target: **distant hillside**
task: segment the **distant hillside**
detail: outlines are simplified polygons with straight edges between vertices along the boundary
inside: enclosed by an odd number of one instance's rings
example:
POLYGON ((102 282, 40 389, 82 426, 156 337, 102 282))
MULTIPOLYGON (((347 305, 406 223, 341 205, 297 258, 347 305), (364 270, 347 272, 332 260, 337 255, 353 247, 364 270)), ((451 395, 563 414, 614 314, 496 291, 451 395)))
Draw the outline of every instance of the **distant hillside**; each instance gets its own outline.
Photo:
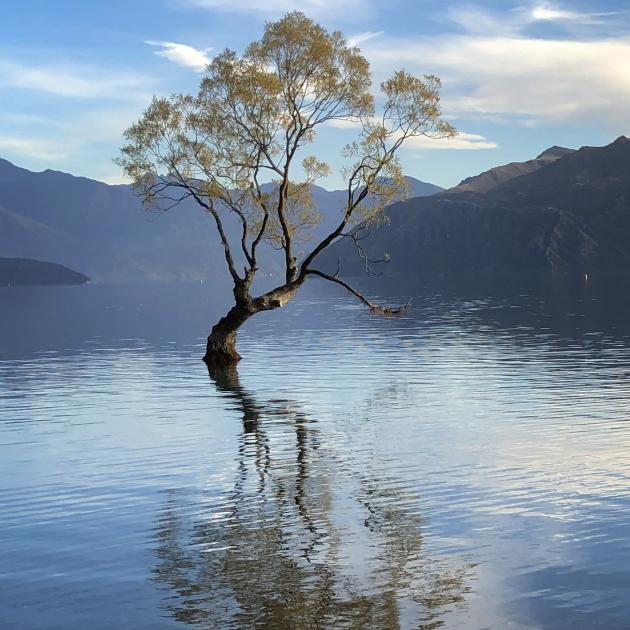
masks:
MULTIPOLYGON (((70 267, 80 269, 98 281, 195 280, 225 276, 223 256, 210 218, 192 203, 184 204, 164 214, 145 213, 129 185, 112 186, 92 180, 50 170, 35 174, 0 158, 0 256, 54 260, 70 267)), ((320 232, 335 224, 345 195, 345 191, 330 191, 314 186, 315 209, 323 216, 320 232)), ((431 194, 443 189, 409 177, 411 195, 431 194)), ((261 255, 264 269, 280 269, 282 256, 268 247, 261 255)))
POLYGON ((15 258, 0 258, 0 287, 13 286, 58 285, 72 285, 83 284, 89 281, 88 277, 56 263, 52 263, 29 259, 15 258))
POLYGON ((429 196, 442 192, 444 189, 436 185, 419 180, 412 177, 406 177, 406 179, 409 191, 409 198, 429 196))
MULTIPOLYGON (((410 200, 396 205, 387 211, 390 225, 377 228, 362 244, 374 259, 390 252, 392 261, 385 271, 391 274, 474 272, 536 272, 630 274, 630 140, 622 137, 606 147, 584 147, 541 165, 530 173, 511 178, 483 193, 450 190, 433 197, 410 200)), ((358 259, 350 242, 338 244, 321 262, 331 268, 338 258, 342 259, 342 271, 346 276, 364 273, 364 264, 358 259)))
POLYGON ((457 186, 448 190, 449 193, 462 192, 486 193, 500 185, 514 178, 529 174, 573 152, 575 150, 561 147, 555 146, 548 149, 539 155, 534 159, 523 162, 514 162, 501 166, 493 168, 478 175, 465 179, 457 186))

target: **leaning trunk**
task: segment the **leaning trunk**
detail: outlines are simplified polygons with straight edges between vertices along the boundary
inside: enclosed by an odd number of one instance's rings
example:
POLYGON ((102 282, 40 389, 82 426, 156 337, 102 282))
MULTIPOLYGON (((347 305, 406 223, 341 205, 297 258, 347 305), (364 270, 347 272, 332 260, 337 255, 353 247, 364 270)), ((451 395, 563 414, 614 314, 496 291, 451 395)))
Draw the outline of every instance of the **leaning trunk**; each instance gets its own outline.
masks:
POLYGON ((209 367, 224 367, 236 364, 241 358, 236 349, 236 342, 238 330, 250 317, 261 311, 267 311, 282 307, 292 299, 304 280, 300 278, 285 285, 272 290, 259 297, 253 298, 248 295, 249 284, 245 283, 238 285, 235 289, 236 304, 230 310, 212 329, 207 341, 206 353, 203 359, 209 367))
POLYGON ((207 344, 206 353, 203 359, 206 364, 210 366, 227 366, 232 365, 239 361, 241 358, 236 349, 236 342, 238 330, 256 311, 245 305, 241 305, 237 304, 214 326, 207 340, 207 344))

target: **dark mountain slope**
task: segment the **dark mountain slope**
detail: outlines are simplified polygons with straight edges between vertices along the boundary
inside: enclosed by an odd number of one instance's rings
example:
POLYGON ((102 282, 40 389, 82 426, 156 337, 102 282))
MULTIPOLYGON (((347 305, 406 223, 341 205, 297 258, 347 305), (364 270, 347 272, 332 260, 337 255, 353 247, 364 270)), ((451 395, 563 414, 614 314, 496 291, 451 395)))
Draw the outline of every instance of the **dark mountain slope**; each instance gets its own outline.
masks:
POLYGON ((208 253, 208 239, 213 236, 205 216, 182 207, 172 214, 161 216, 145 214, 129 186, 111 186, 91 180, 53 171, 32 173, 3 161, 0 165, 0 206, 5 210, 0 217, 4 227, 0 234, 0 255, 46 258, 79 269, 100 280, 134 280, 158 277, 165 279, 192 278, 209 271, 212 262, 208 253))
POLYGON ((409 191, 408 192, 410 198, 428 196, 436 194, 443 191, 444 189, 436 185, 419 180, 408 176, 406 179, 409 191))
POLYGON ((532 173, 573 152, 575 150, 561 147, 554 146, 542 153, 534 159, 523 162, 513 162, 508 164, 493 168, 476 176, 464 179, 460 184, 455 187, 448 190, 449 193, 458 192, 470 192, 484 194, 504 183, 515 178, 532 173))
MULTIPOLYGON (((107 281, 168 280, 194 280, 225 275, 223 256, 211 219, 192 203, 184 204, 164 214, 146 213, 129 185, 112 186, 92 180, 50 170, 34 173, 0 159, 0 256, 43 258, 83 270, 96 280, 107 281)), ((315 207, 323 216, 321 230, 330 229, 337 219, 346 192, 314 188, 315 207)), ((269 248, 262 254, 264 268, 280 268, 281 256, 269 248)), ((435 192, 441 189, 417 180, 409 180, 413 194, 435 192)), ((239 226, 233 225, 230 229, 237 230, 239 226)))
MULTIPOLYGON (((578 151, 569 153, 530 173, 506 181, 484 194, 448 191, 431 198, 410 200, 393 207, 388 213, 390 225, 377 228, 363 243, 370 256, 379 257, 386 251, 393 257, 388 272, 401 274, 469 272, 511 273, 515 272, 630 273, 630 141, 623 137, 605 148, 584 147, 578 151)), ((364 265, 355 257, 351 243, 345 242, 329 253, 328 268, 339 255, 345 262, 343 270, 346 275, 362 273, 364 265)))

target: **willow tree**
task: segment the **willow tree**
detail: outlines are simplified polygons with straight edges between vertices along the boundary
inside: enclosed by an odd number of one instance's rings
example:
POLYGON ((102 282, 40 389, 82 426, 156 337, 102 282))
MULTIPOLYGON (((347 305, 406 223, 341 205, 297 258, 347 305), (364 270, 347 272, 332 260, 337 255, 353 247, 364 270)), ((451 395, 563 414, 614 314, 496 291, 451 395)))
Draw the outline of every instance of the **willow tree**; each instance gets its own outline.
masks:
POLYGON ((414 77, 402 69, 380 85, 381 94, 376 100, 370 91, 372 85, 368 61, 337 32, 330 33, 300 12, 291 12, 278 21, 267 24, 261 39, 250 44, 241 57, 229 49, 215 57, 208 67, 197 95, 176 95, 170 98, 154 98, 142 118, 125 132, 126 143, 118 160, 149 207, 168 209, 190 198, 211 216, 222 245, 225 262, 233 282, 234 306, 211 330, 204 359, 210 365, 232 364, 240 359, 235 346, 238 329, 254 314, 286 305, 311 275, 342 285, 373 311, 382 310, 338 276, 316 268, 317 257, 337 240, 353 235, 357 225, 376 221, 386 205, 401 195, 404 185, 397 153, 406 140, 416 137, 443 138, 456 134, 454 128, 441 120, 439 79, 434 76, 414 77), (308 152, 320 127, 337 124, 356 129, 356 140, 344 149, 342 174, 347 194, 334 229, 302 250, 313 236, 318 217, 312 212, 312 184, 332 171, 328 164, 308 152), (258 271, 259 249, 267 243, 283 251, 283 279, 274 289, 254 296, 251 286, 258 271), (234 218, 239 226, 239 238, 233 238, 226 226, 234 218))

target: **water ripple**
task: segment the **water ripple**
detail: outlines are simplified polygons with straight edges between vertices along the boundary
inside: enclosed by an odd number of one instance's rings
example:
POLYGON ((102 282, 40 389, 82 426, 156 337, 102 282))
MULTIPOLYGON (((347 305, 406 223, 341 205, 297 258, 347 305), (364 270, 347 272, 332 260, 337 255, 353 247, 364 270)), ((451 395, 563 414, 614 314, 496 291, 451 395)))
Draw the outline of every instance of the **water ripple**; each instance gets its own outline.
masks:
POLYGON ((425 290, 412 313, 397 319, 376 319, 343 297, 313 288, 287 309, 248 324, 239 342, 245 359, 237 372, 207 373, 199 360, 204 340, 195 335, 225 307, 209 302, 198 287, 176 288, 178 300, 165 295, 157 318, 139 330, 137 306, 152 289, 109 293, 106 287, 88 287, 84 294, 60 291, 33 294, 65 326, 35 332, 36 317, 21 318, 19 299, 0 316, 13 330, 0 345, 0 620, 5 628, 158 627, 364 628, 625 628, 630 614, 630 542, 626 532, 630 509, 630 387, 630 320, 611 310, 605 295, 529 290, 505 293, 425 290), (178 303, 201 315, 181 330, 178 303), (118 313, 88 326, 91 312, 118 313))

